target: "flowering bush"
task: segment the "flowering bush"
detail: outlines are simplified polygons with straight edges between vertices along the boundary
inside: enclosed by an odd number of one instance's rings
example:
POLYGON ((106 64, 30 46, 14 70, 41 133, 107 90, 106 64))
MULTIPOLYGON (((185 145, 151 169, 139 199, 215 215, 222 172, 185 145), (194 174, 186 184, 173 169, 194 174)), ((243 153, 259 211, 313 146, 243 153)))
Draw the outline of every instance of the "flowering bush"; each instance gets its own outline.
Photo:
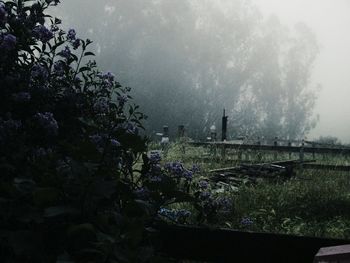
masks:
MULTIPOLYGON (((45 15, 46 8, 59 4, 59 0, 10 0, 0 2, 0 85, 1 89, 0 106, 0 210, 0 249, 2 262, 146 262, 156 255, 150 241, 150 228, 157 218, 164 216, 166 207, 177 202, 191 202, 196 200, 188 194, 194 171, 186 169, 178 162, 164 168, 160 165, 160 156, 146 156, 145 139, 139 135, 144 116, 132 102, 128 88, 121 87, 111 72, 103 73, 98 70, 95 61, 88 59, 95 54, 87 50, 92 41, 80 39, 74 28, 64 32, 60 27, 61 20, 45 15), (134 166, 141 156, 143 161, 141 170, 135 171, 134 166)), ((183 210, 175 213, 178 222, 184 222, 190 214, 183 210)))

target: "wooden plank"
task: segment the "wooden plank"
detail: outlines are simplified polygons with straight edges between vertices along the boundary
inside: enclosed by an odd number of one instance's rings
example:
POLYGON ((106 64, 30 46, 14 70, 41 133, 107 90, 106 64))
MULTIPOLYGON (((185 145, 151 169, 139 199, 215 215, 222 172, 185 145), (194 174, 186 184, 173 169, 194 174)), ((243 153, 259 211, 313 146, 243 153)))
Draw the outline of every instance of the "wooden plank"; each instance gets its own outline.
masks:
MULTIPOLYGON (((301 162, 297 159, 294 159, 292 160, 278 161, 269 163, 245 164, 241 164, 241 166, 266 166, 270 165, 287 166, 292 166, 297 165, 301 162)), ((215 169, 209 171, 209 173, 222 172, 230 171, 235 170, 240 167, 238 166, 234 166, 236 167, 231 167, 215 169)), ((304 160, 303 163, 315 162, 315 160, 304 160)))
POLYGON ((316 255, 315 258, 314 262, 316 263, 320 262, 350 262, 350 245, 341 245, 343 246, 339 246, 325 247, 320 249, 316 255))
POLYGON ((319 238, 265 233, 244 232, 240 231, 224 229, 183 226, 167 226, 163 225, 158 228, 162 246, 159 250, 172 258, 181 259, 215 262, 281 262, 285 263, 294 262, 312 262, 316 254, 321 247, 335 246, 339 245, 350 244, 349 240, 319 238))

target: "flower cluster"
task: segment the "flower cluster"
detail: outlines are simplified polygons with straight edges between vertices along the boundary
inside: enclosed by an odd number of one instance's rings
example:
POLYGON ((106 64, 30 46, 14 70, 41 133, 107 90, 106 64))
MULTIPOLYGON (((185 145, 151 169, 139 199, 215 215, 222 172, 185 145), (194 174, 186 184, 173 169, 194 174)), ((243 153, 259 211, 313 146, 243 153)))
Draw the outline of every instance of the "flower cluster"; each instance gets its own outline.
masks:
POLYGON ((242 225, 245 227, 248 227, 252 225, 254 224, 252 223, 254 223, 252 219, 248 217, 244 217, 243 219, 242 217, 241 224, 242 225))
POLYGON ((71 44, 72 45, 74 50, 78 49, 81 43, 81 39, 77 38, 76 37, 76 31, 73 29, 69 29, 67 35, 67 39, 71 44))
POLYGON ((149 158, 149 160, 150 164, 154 165, 155 164, 159 164, 161 160, 161 157, 159 153, 157 152, 151 152, 149 158))
POLYGON ((7 50, 5 51, 10 51, 14 49, 15 49, 17 42, 17 37, 12 34, 1 34, 0 37, 0 49, 7 50))
POLYGON ((123 107, 128 100, 128 96, 126 95, 121 95, 117 97, 117 99, 119 103, 120 107, 123 107))
POLYGON ((102 83, 108 87, 112 87, 114 85, 114 81, 115 77, 113 73, 109 72, 103 74, 99 74, 98 76, 102 81, 102 83))
POLYGON ((193 176, 193 171, 189 170, 188 170, 179 162, 169 162, 165 164, 164 168, 173 176, 179 178, 184 178, 189 181, 192 180, 193 176))
POLYGON ((52 31, 45 26, 43 25, 38 25, 33 29, 33 33, 34 37, 35 37, 41 41, 41 42, 46 43, 53 38, 54 35, 52 31))
POLYGON ((93 107, 96 113, 100 113, 101 114, 106 113, 108 112, 110 108, 109 106, 109 102, 107 98, 101 97, 102 98, 98 98, 98 100, 94 103, 93 107))
POLYGON ((59 55, 66 59, 69 59, 70 58, 72 54, 70 49, 69 46, 65 46, 65 48, 61 51, 60 51, 59 55))
POLYGON ((34 80, 46 80, 48 76, 48 70, 43 66, 37 63, 35 64, 34 64, 31 70, 31 79, 34 80))

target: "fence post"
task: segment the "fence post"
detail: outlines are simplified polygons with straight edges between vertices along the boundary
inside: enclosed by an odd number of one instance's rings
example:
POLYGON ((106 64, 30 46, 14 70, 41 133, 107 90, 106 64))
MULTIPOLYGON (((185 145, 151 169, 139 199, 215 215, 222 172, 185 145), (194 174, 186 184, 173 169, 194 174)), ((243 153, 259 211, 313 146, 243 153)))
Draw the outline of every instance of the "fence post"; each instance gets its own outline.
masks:
MULTIPOLYGON (((291 147, 292 145, 290 141, 288 143, 288 147, 291 147)), ((289 153, 289 159, 291 159, 291 157, 292 153, 290 151, 289 153)))
POLYGON ((225 115, 225 109, 223 110, 222 125, 222 141, 226 141, 227 137, 227 124, 228 116, 225 115))
POLYGON ((164 156, 168 155, 167 154, 168 149, 169 145, 169 127, 166 125, 164 125, 163 128, 163 133, 162 137, 161 142, 162 149, 164 153, 164 156))
POLYGON ((210 133, 211 143, 212 141, 213 145, 211 145, 211 152, 214 156, 215 158, 216 156, 216 147, 215 143, 217 139, 216 125, 215 127, 214 123, 210 128, 210 133))
POLYGON ((185 139, 184 137, 185 133, 185 129, 184 125, 178 125, 178 140, 180 144, 181 148, 181 152, 184 154, 186 153, 185 144, 185 139))
POLYGON ((278 137, 275 137, 274 146, 275 148, 276 146, 276 149, 274 152, 274 159, 276 162, 277 158, 277 151, 276 150, 277 150, 278 142, 277 143, 278 137))
POLYGON ((304 138, 302 141, 302 144, 300 148, 299 157, 300 166, 301 170, 303 168, 304 154, 304 138))

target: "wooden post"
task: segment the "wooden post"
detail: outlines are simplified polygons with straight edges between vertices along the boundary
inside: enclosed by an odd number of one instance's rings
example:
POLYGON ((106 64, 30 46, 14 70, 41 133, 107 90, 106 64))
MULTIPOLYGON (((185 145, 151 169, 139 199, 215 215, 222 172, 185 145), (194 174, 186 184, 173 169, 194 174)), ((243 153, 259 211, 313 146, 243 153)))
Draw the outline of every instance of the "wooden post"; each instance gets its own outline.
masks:
POLYGON ((300 166, 301 170, 303 168, 304 154, 304 140, 302 140, 302 144, 300 148, 299 158, 300 164, 300 166))
POLYGON ((185 146, 184 135, 185 137, 185 129, 184 125, 179 125, 178 128, 178 139, 180 143, 181 148, 181 152, 184 154, 186 153, 185 146))
POLYGON ((180 138, 184 137, 185 133, 185 129, 184 125, 179 125, 178 128, 178 138, 180 138))
MULTIPOLYGON (((278 141, 278 137, 275 137, 274 146, 277 148, 278 144, 277 139, 278 141)), ((276 162, 277 158, 277 150, 276 152, 277 149, 274 151, 274 159, 276 162)))
POLYGON ((227 124, 228 116, 225 115, 225 109, 223 110, 222 125, 222 141, 226 141, 227 139, 227 124))
POLYGON ((162 137, 161 142, 162 149, 164 153, 164 156, 168 155, 167 154, 169 143, 169 127, 166 125, 164 125, 163 128, 163 133, 162 137))
POLYGON ((217 139, 216 125, 215 127, 214 123, 210 128, 210 134, 211 142, 213 142, 213 145, 211 145, 211 152, 214 156, 215 158, 216 156, 216 148, 217 148, 215 144, 215 143, 217 139))
MULTIPOLYGON (((289 159, 291 159, 291 157, 292 153, 290 151, 289 153, 289 159)), ((288 147, 292 147, 290 146, 292 145, 290 141, 288 143, 288 147)))

